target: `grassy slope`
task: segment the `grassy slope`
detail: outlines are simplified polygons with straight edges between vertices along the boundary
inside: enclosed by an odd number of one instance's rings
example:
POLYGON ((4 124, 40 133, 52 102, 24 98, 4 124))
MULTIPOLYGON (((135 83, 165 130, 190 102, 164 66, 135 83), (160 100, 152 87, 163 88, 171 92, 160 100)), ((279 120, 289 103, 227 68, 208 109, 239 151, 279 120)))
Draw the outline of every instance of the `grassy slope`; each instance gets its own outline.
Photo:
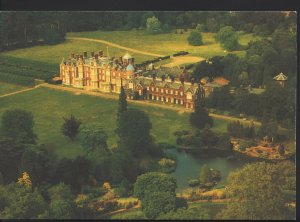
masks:
MULTIPOLYGON (((93 97, 86 95, 75 95, 69 92, 65 92, 44 88, 40 88, 35 90, 3 98, 0 98, 1 107, 0 108, 0 117, 6 109, 21 108, 32 112, 35 119, 35 132, 37 133, 40 143, 52 144, 59 156, 68 157, 74 157, 83 152, 78 138, 75 142, 71 142, 60 133, 60 128, 63 121, 62 117, 66 117, 72 114, 81 119, 85 123, 95 123, 98 125, 103 126, 108 134, 109 138, 108 142, 110 146, 116 144, 117 137, 114 131, 116 126, 117 101, 104 99, 97 97, 93 97)), ((188 114, 179 114, 176 112, 153 107, 130 105, 133 108, 138 108, 145 111, 149 116, 153 125, 152 129, 152 133, 157 142, 166 142, 174 144, 176 139, 172 132, 184 129, 192 129, 188 120, 188 114)), ((215 119, 215 125, 214 130, 221 132, 226 130, 226 121, 215 119)))
MULTIPOLYGON (((205 45, 201 46, 192 46, 188 45, 187 40, 190 31, 179 34, 174 34, 174 32, 165 34, 151 35, 147 34, 142 30, 132 30, 130 31, 100 31, 88 32, 68 33, 67 36, 78 37, 97 38, 102 39, 124 46, 148 52, 170 55, 171 54, 183 50, 187 50, 193 55, 207 58, 218 55, 225 55, 227 54, 214 39, 214 33, 202 33, 205 45)), ((58 65, 63 57, 67 58, 71 52, 80 53, 87 50, 88 52, 102 50, 106 53, 106 45, 101 43, 76 40, 67 40, 63 43, 52 46, 38 46, 5 52, 0 53, 0 55, 6 55, 31 60, 45 62, 58 65)), ((109 47, 109 52, 111 56, 123 56, 127 51, 112 47, 109 47)), ((254 38, 252 34, 240 35, 240 43, 245 46, 250 40, 254 38)), ((130 53, 136 58, 137 63, 153 58, 150 56, 142 55, 135 53, 130 53)), ((241 56, 244 55, 244 51, 237 51, 236 53, 241 56)))
POLYGON ((4 95, 5 94, 10 93, 21 90, 26 88, 28 88, 23 86, 11 84, 10 83, 0 82, 0 95, 4 95))
MULTIPOLYGON (((106 45, 101 43, 85 41, 73 40, 67 40, 63 43, 51 46, 38 46, 22 49, 20 49, 4 52, 0 54, 10 56, 26 59, 32 59, 30 60, 45 62, 59 65, 63 57, 66 58, 73 52, 76 54, 83 53, 81 52, 86 51, 89 53, 92 51, 96 52, 102 50, 103 50, 106 55, 106 45)), ((110 56, 123 56, 126 52, 125 50, 117 49, 119 48, 109 47, 109 52, 110 56)), ((150 56, 142 55, 138 54, 130 53, 136 58, 137 63, 153 58, 150 56)))
MULTIPOLYGON (((68 33, 68 37, 76 37, 97 38, 102 39, 128 47, 145 51, 161 54, 169 55, 182 50, 186 50, 193 55, 207 58, 218 55, 225 55, 227 54, 215 40, 214 37, 215 33, 202 33, 203 39, 205 45, 201 46, 190 46, 187 42, 187 38, 191 30, 182 34, 176 34, 173 32, 165 34, 151 35, 142 30, 133 30, 129 31, 100 31, 88 32, 68 33)), ((252 34, 244 34, 240 36, 240 45, 246 45, 250 40, 254 38, 252 34)), ((245 53, 242 51, 232 52, 242 56, 245 53)))

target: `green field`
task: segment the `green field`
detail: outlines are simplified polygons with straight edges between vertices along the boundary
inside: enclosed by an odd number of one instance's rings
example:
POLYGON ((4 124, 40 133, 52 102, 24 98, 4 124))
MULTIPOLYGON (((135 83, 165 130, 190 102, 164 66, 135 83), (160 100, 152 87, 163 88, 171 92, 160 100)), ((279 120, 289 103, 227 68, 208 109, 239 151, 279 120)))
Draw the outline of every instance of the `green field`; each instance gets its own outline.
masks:
MULTIPOLYGON (((203 57, 207 58, 218 55, 226 55, 227 53, 214 39, 214 33, 202 33, 205 46, 190 46, 187 42, 187 38, 191 30, 182 34, 175 34, 173 30, 171 33, 154 35, 149 35, 143 30, 132 30, 130 31, 100 31, 88 32, 68 33, 66 37, 76 37, 97 38, 112 42, 123 46, 147 52, 168 55, 184 50, 188 51, 191 55, 203 57)), ((76 55, 85 51, 91 52, 92 51, 96 52, 102 50, 106 53, 107 48, 105 44, 80 40, 72 40, 68 39, 63 43, 51 46, 36 46, 28 48, 14 50, 0 53, 0 55, 5 55, 25 59, 28 61, 36 61, 43 62, 58 66, 64 56, 66 59, 73 51, 76 55)), ((127 52, 125 50, 109 46, 109 52, 110 56, 122 56, 127 52)), ((240 34, 240 43, 245 46, 250 40, 258 38, 250 34, 240 34)), ((136 64, 146 60, 152 59, 153 57, 136 53, 131 53, 136 59, 136 64)), ((244 56, 244 51, 235 51, 236 55, 244 56)))
MULTIPOLYGON (((183 34, 175 34, 173 30, 171 33, 152 35, 148 34, 143 30, 132 30, 130 31, 100 31, 88 32, 68 33, 67 37, 74 37, 97 38, 102 39, 108 41, 124 46, 136 49, 159 54, 169 55, 179 51, 186 50, 192 55, 198 56, 202 57, 207 58, 218 55, 225 55, 229 52, 224 52, 224 49, 214 40, 215 33, 201 33, 203 37, 204 45, 202 46, 192 46, 188 44, 187 39, 189 35, 192 30, 188 30, 187 32, 183 32, 183 34)), ((252 35, 254 34, 240 34, 240 44, 246 46, 250 40, 259 38, 252 35)), ((236 51, 232 53, 235 53, 239 55, 243 55, 245 53, 242 51, 236 51)))
POLYGON ((21 90, 28 88, 23 86, 7 83, 5 82, 0 82, 0 96, 6 94, 14 92, 21 90))
MULTIPOLYGON (((82 152, 82 148, 78 139, 72 142, 61 134, 60 129, 64 117, 70 116, 72 114, 81 119, 84 124, 92 123, 103 127, 108 134, 109 138, 108 143, 110 147, 116 144, 118 138, 115 133, 116 123, 117 101, 104 99, 99 97, 94 97, 86 95, 74 95, 73 93, 44 88, 40 88, 8 97, 0 98, 1 107, 0 108, 0 117, 5 110, 17 108, 21 108, 32 112, 34 116, 35 124, 34 130, 37 134, 39 139, 38 143, 50 144, 59 156, 73 158, 82 152)), ((175 144, 176 139, 173 134, 175 131, 184 129, 189 130, 193 129, 190 125, 188 119, 189 114, 180 114, 174 111, 153 107, 141 106, 130 104, 129 107, 138 108, 146 112, 150 117, 152 124, 152 134, 157 142, 163 142, 175 144)), ((215 119, 213 130, 220 132, 226 131, 227 121, 215 119)))
MULTIPOLYGON (((30 60, 44 62, 52 64, 56 64, 59 69, 59 65, 63 58, 67 59, 71 53, 82 54, 84 50, 89 53, 92 51, 96 52, 102 50, 106 53, 107 48, 105 44, 94 42, 85 41, 77 40, 67 40, 63 43, 51 46, 38 46, 27 48, 14 50, 0 53, 3 55, 30 60)), ((118 48, 112 47, 108 47, 110 56, 123 56, 127 51, 118 48)), ((131 53, 130 54, 136 58, 137 63, 154 58, 146 55, 131 53)))

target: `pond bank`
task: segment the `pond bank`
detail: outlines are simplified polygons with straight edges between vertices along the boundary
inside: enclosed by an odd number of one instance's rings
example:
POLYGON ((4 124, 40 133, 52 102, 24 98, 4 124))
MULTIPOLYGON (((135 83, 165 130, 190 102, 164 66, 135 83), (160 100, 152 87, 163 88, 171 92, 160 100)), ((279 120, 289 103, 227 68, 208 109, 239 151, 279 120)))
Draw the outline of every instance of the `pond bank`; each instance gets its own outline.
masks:
POLYGON ((205 154, 200 152, 195 152, 173 149, 164 150, 166 153, 175 156, 177 160, 177 166, 175 172, 170 174, 177 180, 177 188, 176 192, 179 192, 187 188, 189 188, 188 181, 199 177, 201 168, 205 164, 209 165, 207 166, 221 171, 221 179, 217 185, 217 186, 221 186, 226 184, 226 179, 229 173, 237 169, 242 167, 245 163, 237 159, 230 160, 228 157, 228 151, 226 155, 225 154, 217 156, 215 155, 213 156, 208 153, 205 154))

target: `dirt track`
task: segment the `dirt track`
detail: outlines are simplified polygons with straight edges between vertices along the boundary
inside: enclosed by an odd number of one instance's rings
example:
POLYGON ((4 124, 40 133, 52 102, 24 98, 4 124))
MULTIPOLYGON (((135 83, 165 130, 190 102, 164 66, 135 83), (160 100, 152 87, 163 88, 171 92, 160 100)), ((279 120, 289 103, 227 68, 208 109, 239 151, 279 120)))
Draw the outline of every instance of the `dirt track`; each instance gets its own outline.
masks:
MULTIPOLYGON (((118 48, 136 53, 146 55, 157 57, 162 57, 166 55, 157 54, 143 51, 127 47, 122 46, 105 40, 99 39, 88 38, 74 37, 67 37, 67 39, 76 40, 90 41, 102 43, 104 44, 118 48)), ((173 67, 181 65, 181 64, 194 63, 204 60, 205 59, 201 57, 191 56, 180 56, 176 57, 171 57, 172 62, 171 62, 162 66, 167 67, 173 67)))
POLYGON ((74 37, 67 37, 66 39, 80 40, 89 41, 97 42, 101 43, 118 48, 133 52, 140 54, 142 54, 157 57, 162 57, 166 55, 164 55, 152 53, 147 52, 134 49, 122 46, 114 43, 99 39, 86 38, 74 37))

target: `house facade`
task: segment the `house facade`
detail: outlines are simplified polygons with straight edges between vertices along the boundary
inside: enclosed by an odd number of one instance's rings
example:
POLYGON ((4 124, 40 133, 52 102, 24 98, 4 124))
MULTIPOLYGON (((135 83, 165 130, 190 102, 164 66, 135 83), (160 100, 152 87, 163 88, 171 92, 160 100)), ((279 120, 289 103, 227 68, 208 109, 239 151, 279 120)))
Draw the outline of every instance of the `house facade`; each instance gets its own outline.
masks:
POLYGON ((195 94, 200 84, 193 84, 190 82, 179 81, 168 78, 159 78, 143 76, 143 70, 137 70, 134 66, 134 58, 127 53, 122 57, 112 59, 103 55, 100 50, 99 54, 95 54, 92 52, 89 58, 86 53, 75 56, 73 53, 68 60, 63 60, 60 65, 60 79, 62 80, 62 84, 86 90, 96 91, 110 93, 120 93, 121 87, 122 85, 124 87, 127 98, 132 99, 142 99, 159 101, 166 104, 177 104, 189 109, 193 109, 195 94))

